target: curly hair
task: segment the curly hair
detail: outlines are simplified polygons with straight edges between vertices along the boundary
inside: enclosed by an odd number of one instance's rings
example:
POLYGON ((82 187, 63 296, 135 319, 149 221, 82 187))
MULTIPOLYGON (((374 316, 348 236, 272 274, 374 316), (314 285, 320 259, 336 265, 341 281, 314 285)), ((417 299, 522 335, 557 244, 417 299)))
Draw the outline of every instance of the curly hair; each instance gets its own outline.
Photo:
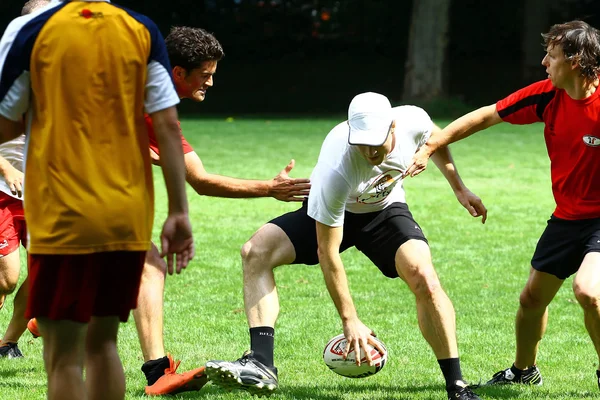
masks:
POLYGON ((203 29, 179 26, 172 28, 169 34, 165 39, 168 55, 172 66, 178 66, 183 68, 188 71, 200 67, 203 62, 208 61, 220 61, 224 56, 224 52, 222 46, 214 36, 203 29))
POLYGON ((36 10, 36 9, 44 6, 50 3, 50 0, 28 0, 24 5, 21 12, 21 15, 26 15, 31 13, 36 10))
POLYGON ((592 80, 596 80, 600 72, 600 31, 594 28, 585 22, 578 20, 553 25, 550 29, 548 33, 542 34, 543 42, 543 46, 548 49, 557 45, 561 46, 566 59, 577 63, 584 78, 592 80))

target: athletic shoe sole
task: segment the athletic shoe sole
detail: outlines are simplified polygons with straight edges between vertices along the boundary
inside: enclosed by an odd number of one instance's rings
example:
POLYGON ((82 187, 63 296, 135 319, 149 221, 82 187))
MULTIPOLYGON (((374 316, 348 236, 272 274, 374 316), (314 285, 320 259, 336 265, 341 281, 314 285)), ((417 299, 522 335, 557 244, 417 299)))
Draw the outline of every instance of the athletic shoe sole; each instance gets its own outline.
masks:
POLYGON ((209 362, 206 366, 206 372, 210 381, 228 391, 237 390, 244 390, 248 392, 252 395, 255 395, 260 397, 269 396, 277 389, 277 385, 273 384, 266 384, 263 382, 252 380, 244 381, 226 368, 221 367, 216 364, 209 362))

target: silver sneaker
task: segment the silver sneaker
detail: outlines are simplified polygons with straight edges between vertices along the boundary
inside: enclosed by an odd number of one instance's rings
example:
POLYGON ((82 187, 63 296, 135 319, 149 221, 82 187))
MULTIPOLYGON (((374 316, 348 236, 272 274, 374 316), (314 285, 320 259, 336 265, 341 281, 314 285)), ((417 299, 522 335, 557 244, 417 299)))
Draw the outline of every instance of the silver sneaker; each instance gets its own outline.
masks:
POLYGON ((215 384, 229 391, 234 389, 245 390, 253 395, 262 396, 270 396, 278 387, 277 368, 269 368, 255 358, 253 351, 246 351, 240 359, 232 362, 216 360, 207 362, 206 367, 206 372, 209 380, 215 384))

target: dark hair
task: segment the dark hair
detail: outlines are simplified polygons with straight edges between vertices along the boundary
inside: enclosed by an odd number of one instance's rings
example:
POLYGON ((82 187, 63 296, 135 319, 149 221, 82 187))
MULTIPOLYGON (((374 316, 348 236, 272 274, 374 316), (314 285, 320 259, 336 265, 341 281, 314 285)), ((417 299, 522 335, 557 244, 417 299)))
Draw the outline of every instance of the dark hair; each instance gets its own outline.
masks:
POLYGON ((548 49, 557 45, 561 46, 566 59, 577 63, 584 78, 588 79, 595 80, 600 72, 600 32, 585 22, 576 20, 564 23, 553 25, 548 33, 542 34, 543 44, 547 50, 548 49))
POLYGON ((24 5, 22 9, 21 15, 31 14, 34 10, 38 8, 46 5, 50 3, 50 0, 28 0, 24 5))
POLYGON ((178 66, 183 68, 188 71, 200 67, 203 62, 208 61, 220 61, 224 56, 224 52, 221 45, 215 37, 203 29, 179 26, 172 28, 165 41, 169 58, 172 66, 178 66))

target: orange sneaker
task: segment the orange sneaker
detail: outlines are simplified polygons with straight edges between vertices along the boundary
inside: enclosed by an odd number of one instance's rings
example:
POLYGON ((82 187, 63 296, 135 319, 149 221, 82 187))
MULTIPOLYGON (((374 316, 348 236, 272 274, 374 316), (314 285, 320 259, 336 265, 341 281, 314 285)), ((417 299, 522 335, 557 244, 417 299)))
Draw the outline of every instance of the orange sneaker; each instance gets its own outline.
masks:
POLYGON ((36 338, 41 337, 41 333, 39 331, 36 319, 34 318, 33 318, 28 321, 27 328, 30 332, 34 338, 36 338))
POLYGON ((152 386, 146 386, 145 391, 146 395, 160 395, 175 394, 188 391, 199 391, 207 382, 207 377, 205 373, 205 368, 201 367, 181 374, 176 372, 177 369, 181 361, 174 361, 171 355, 167 354, 170 364, 169 368, 165 368, 165 374, 158 379, 152 386))

